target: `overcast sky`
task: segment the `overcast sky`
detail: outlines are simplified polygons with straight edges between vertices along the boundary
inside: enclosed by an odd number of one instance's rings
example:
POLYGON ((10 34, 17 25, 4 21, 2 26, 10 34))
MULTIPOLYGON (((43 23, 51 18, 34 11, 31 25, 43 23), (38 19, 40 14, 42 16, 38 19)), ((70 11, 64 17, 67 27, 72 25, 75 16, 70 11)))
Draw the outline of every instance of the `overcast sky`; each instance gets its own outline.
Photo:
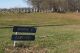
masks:
POLYGON ((0 8, 8 8, 21 7, 28 7, 30 6, 26 4, 28 3, 26 3, 22 0, 0 0, 0 8))

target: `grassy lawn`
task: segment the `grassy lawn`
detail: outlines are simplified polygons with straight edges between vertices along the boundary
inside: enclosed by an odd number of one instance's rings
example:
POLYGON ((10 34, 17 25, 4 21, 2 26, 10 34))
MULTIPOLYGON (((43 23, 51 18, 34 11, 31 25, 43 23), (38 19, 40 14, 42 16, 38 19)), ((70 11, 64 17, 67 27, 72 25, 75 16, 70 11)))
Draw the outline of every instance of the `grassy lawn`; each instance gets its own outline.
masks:
MULTIPOLYGON (((44 53, 80 53, 80 17, 79 19, 80 15, 79 13, 67 13, 63 14, 55 13, 43 13, 45 14, 41 13, 31 13, 29 14, 11 14, 7 15, 7 14, 0 15, 0 48, 0 53, 4 53, 5 51, 4 52, 5 47, 9 46, 13 46, 13 41, 11 41, 12 29, 13 28, 1 28, 2 27, 8 26, 19 25, 29 25, 40 26, 42 27, 37 27, 36 38, 36 40, 30 43, 32 44, 29 45, 32 45, 34 50, 32 51, 35 51, 41 48, 44 50, 48 51, 44 53), (37 48, 34 48, 35 47, 37 48)), ((26 42, 23 42, 27 44, 27 40, 26 42)), ((38 53, 40 52, 36 52, 34 53, 38 53)), ((10 52, 12 52, 11 50, 10 52)))

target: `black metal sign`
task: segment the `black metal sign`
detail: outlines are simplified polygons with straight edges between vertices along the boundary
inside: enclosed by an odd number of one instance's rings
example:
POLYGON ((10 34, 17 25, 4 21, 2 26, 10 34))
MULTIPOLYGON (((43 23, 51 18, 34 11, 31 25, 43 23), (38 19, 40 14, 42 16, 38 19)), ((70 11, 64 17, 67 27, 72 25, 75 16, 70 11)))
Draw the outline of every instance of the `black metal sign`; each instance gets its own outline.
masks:
POLYGON ((17 41, 27 41, 25 40, 30 41, 36 40, 35 39, 35 35, 12 35, 12 40, 17 41))
POLYGON ((36 33, 36 28, 34 27, 28 27, 18 26, 14 26, 13 28, 13 32, 25 32, 32 33, 36 33))

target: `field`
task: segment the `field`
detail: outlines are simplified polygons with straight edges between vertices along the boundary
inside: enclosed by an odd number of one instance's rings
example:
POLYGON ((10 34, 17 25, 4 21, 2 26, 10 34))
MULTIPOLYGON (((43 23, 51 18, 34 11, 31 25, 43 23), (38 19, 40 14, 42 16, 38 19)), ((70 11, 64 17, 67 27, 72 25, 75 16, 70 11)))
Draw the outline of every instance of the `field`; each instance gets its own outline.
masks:
POLYGON ((67 13, 63 14, 57 13, 32 13, 24 14, 26 13, 22 14, 15 14, 9 13, 11 14, 0 14, 0 53, 21 53, 19 52, 24 53, 26 52, 22 50, 26 50, 27 52, 25 53, 32 53, 30 52, 35 53, 80 53, 80 13, 67 13), (36 40, 31 42, 26 41, 25 43, 24 41, 24 45, 27 45, 27 48, 14 48, 13 45, 13 41, 11 39, 11 35, 13 34, 11 26, 12 27, 16 25, 20 25, 33 26, 37 27, 36 38, 36 40))

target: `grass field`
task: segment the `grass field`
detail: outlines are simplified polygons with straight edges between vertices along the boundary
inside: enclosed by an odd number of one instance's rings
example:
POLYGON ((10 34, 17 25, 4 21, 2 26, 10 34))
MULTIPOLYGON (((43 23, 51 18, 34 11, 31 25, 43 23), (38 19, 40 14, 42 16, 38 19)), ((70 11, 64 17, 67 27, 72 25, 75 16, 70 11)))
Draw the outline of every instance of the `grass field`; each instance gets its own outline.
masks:
MULTIPOLYGON (((14 46, 13 45, 13 41, 11 41, 11 36, 13 32, 12 33, 12 28, 5 28, 5 27, 17 25, 28 25, 35 26, 40 26, 38 27, 37 27, 36 38, 36 40, 32 42, 30 42, 31 44, 30 43, 31 48, 28 49, 32 51, 35 53, 80 53, 80 13, 67 13, 63 14, 55 13, 30 13, 28 14, 0 14, 0 53, 18 53, 16 52, 20 53, 20 51, 16 51, 18 52, 14 51, 14 52, 12 51, 16 49, 13 48, 7 49, 6 48, 7 52, 5 52, 5 48, 10 47, 14 46)), ((27 40, 26 42, 23 43, 27 45, 27 40)), ((27 53, 31 53, 29 52, 31 51, 27 52, 27 53)))

